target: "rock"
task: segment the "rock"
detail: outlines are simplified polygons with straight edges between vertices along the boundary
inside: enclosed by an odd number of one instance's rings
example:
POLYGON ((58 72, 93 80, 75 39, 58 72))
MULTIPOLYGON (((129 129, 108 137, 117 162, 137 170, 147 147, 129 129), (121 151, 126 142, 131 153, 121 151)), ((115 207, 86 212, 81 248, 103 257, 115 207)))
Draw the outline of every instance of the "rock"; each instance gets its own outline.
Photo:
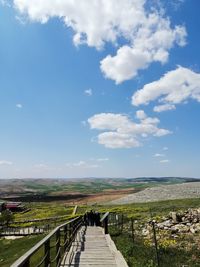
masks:
POLYGON ((172 222, 177 223, 177 213, 175 212, 170 212, 169 217, 170 215, 170 218, 174 221, 172 222))
POLYGON ((185 222, 186 218, 183 216, 182 218, 182 222, 185 222))
POLYGON ((144 236, 148 236, 150 233, 148 229, 142 229, 142 235, 144 236))
POLYGON ((176 234, 178 231, 178 229, 174 226, 172 227, 171 228, 171 234, 176 234))
POLYGON ((197 223, 199 220, 196 216, 193 220, 194 223, 197 223))
POLYGON ((189 229, 191 233, 195 234, 197 231, 194 227, 193 225, 192 227, 189 228, 191 229, 189 229))
POLYGON ((189 227, 185 225, 181 224, 176 224, 178 225, 174 226, 175 228, 173 229, 175 229, 180 233, 187 233, 189 231, 189 227))
POLYGON ((171 220, 168 220, 164 222, 163 225, 167 227, 171 227, 173 224, 171 220))
POLYGON ((178 238, 178 235, 173 234, 170 236, 174 238, 174 239, 178 238))

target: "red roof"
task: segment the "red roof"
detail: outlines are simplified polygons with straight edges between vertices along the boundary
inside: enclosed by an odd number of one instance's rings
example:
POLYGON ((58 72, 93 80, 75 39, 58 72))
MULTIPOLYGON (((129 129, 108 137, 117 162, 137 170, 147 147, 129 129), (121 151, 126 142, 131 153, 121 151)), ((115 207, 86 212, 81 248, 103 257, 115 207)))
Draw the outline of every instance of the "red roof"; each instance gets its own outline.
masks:
POLYGON ((6 203, 5 207, 6 205, 6 208, 15 208, 19 207, 21 203, 6 203))

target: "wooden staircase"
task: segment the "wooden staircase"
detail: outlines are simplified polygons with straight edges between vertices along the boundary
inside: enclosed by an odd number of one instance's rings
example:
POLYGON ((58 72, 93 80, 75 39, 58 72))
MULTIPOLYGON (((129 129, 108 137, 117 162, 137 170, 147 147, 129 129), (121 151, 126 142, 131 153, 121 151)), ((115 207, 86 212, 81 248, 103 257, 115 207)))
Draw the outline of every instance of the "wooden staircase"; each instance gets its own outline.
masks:
POLYGON ((108 234, 104 234, 103 228, 99 227, 91 226, 86 227, 88 228, 82 227, 81 230, 78 232, 76 240, 73 243, 71 248, 69 252, 65 254, 61 266, 64 267, 94 267, 92 266, 101 267, 128 267, 128 266, 121 253, 117 249, 114 243, 108 234))

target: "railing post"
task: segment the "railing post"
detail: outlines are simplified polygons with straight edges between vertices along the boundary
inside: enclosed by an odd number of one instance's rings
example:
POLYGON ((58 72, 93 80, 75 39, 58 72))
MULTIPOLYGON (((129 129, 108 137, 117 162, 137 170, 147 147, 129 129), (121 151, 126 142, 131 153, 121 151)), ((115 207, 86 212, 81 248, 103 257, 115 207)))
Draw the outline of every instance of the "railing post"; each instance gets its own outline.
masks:
POLYGON ((132 238, 133 244, 135 240, 135 233, 134 224, 134 220, 135 219, 131 218, 131 226, 132 238))
POLYGON ((67 245, 67 241, 68 235, 67 237, 68 229, 66 224, 64 227, 64 253, 66 251, 67 245))
POLYGON ((70 224, 69 222, 69 227, 68 231, 69 235, 69 244, 71 242, 72 228, 71 222, 70 224))
POLYGON ((23 263, 22 267, 30 267, 30 259, 29 258, 23 263))
POLYGON ((124 217, 122 213, 121 218, 121 232, 123 232, 123 231, 124 217))
POLYGON ((108 216, 107 216, 104 221, 105 234, 108 234, 108 216))
POLYGON ((60 263, 61 256, 60 245, 60 229, 58 229, 58 231, 56 233, 56 256, 58 254, 57 260, 56 261, 57 265, 56 265, 57 267, 60 263))
POLYGON ((48 239, 45 243, 45 258, 44 267, 48 267, 50 263, 50 240, 48 239))
POLYGON ((155 223, 156 222, 152 221, 153 234, 154 242, 155 247, 156 255, 157 266, 160 267, 160 260, 159 256, 158 247, 156 235, 155 223))

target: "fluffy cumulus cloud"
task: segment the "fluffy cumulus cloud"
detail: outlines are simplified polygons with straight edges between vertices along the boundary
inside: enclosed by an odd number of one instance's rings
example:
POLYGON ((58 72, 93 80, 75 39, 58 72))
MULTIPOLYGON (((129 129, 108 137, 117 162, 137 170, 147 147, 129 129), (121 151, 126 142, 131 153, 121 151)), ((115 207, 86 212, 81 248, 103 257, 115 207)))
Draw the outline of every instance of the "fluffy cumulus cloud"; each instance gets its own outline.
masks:
POLYGON ((74 32, 74 36, 73 40, 75 45, 84 44, 98 48, 102 48, 105 42, 111 42, 115 43, 120 35, 128 38, 131 31, 137 27, 138 23, 144 15, 143 6, 145 2, 144 0, 118 0, 117 5, 115 0, 93 0, 95 1, 87 0, 82 1, 76 0, 42 0, 13 0, 15 6, 21 14, 28 15, 30 20, 45 23, 52 17, 57 17, 63 20, 66 26, 72 28, 74 32))
POLYGON ((136 106, 143 104, 147 104, 152 101, 157 100, 161 105, 154 107, 154 111, 159 112, 172 109, 175 109, 175 105, 178 104, 183 103, 189 99, 192 99, 200 102, 200 73, 197 73, 187 68, 179 66, 177 69, 167 72, 163 77, 158 80, 151 83, 147 84, 141 89, 134 93, 132 100, 132 104, 136 106))
POLYGON ((159 120, 160 119, 154 118, 149 117, 141 110, 137 112, 136 116, 140 122, 135 122, 130 119, 127 115, 110 113, 103 113, 97 114, 89 118, 88 121, 91 129, 102 130, 100 131, 104 131, 98 135, 98 143, 103 145, 108 148, 126 148, 137 147, 142 145, 142 141, 145 137, 152 136, 157 136, 157 137, 166 135, 172 133, 166 129, 158 128, 159 120))
POLYGON ((143 110, 140 110, 136 111, 136 117, 137 119, 141 119, 141 120, 146 118, 146 115, 144 111, 143 110))
POLYGON ((104 74, 108 78, 115 80, 117 84, 130 79, 137 75, 139 70, 147 68, 152 62, 159 62, 163 64, 168 61, 169 54, 169 50, 176 44, 180 46, 185 46, 186 31, 184 27, 180 26, 176 26, 175 28, 171 28, 169 19, 164 18, 158 13, 153 13, 148 15, 144 13, 144 17, 140 24, 138 25, 138 29, 132 33, 132 40, 129 45, 125 45, 119 48, 116 55, 113 56, 109 55, 101 61, 101 69, 104 74))
POLYGON ((156 112, 161 112, 169 110, 175 110, 176 108, 174 104, 161 104, 163 105, 159 105, 155 106, 153 110, 156 112))
POLYGON ((136 76, 139 70, 147 68, 151 62, 157 61, 163 63, 167 62, 169 55, 169 50, 176 44, 180 46, 184 46, 186 42, 186 31, 185 27, 180 25, 172 26, 169 19, 164 14, 163 10, 147 9, 145 4, 149 0, 118 0, 116 5, 116 0, 83 0, 85 1, 73 0, 68 1, 66 0, 13 0, 14 5, 21 15, 27 16, 31 21, 35 21, 45 23, 51 18, 56 17, 60 18, 66 26, 71 28, 74 32, 73 41, 75 45, 86 44, 89 46, 101 49, 107 41, 117 45, 123 38, 124 42, 120 48, 119 46, 116 55, 109 55, 102 59, 100 66, 102 71, 107 78, 113 79, 117 84, 136 76))

